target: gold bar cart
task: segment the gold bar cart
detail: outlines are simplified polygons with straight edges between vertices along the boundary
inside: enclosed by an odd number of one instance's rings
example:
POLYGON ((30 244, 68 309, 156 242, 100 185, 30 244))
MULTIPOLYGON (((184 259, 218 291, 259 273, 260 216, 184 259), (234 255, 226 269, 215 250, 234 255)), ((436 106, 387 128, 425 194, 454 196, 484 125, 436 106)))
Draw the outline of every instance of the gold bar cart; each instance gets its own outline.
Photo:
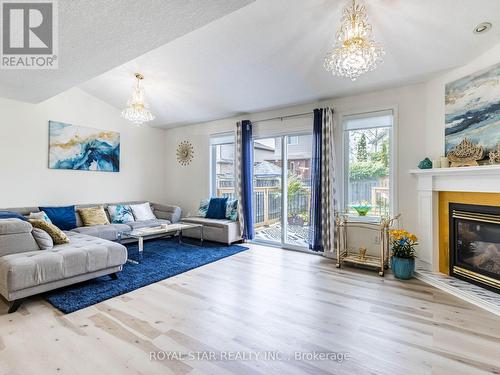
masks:
POLYGON ((378 222, 364 220, 358 217, 354 220, 350 220, 348 215, 344 213, 336 213, 336 244, 337 262, 336 267, 340 268, 343 263, 362 265, 379 270, 379 276, 384 276, 384 271, 389 267, 389 229, 401 215, 391 218, 387 217, 381 218, 378 222), (378 232, 380 243, 380 256, 361 255, 350 252, 347 244, 348 240, 347 231, 348 228, 360 228, 378 232))

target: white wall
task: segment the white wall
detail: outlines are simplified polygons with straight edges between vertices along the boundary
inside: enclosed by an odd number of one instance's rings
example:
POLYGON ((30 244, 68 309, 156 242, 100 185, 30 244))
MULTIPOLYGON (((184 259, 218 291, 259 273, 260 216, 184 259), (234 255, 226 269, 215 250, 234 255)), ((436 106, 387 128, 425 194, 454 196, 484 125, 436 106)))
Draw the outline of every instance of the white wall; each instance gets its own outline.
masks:
MULTIPOLYGON (((185 215, 196 213, 199 201, 209 196, 210 184, 209 141, 210 134, 233 131, 238 120, 245 119, 256 120, 306 112, 318 107, 332 106, 337 114, 337 155, 341 155, 339 119, 341 115, 397 107, 397 139, 400 145, 396 159, 398 163, 396 173, 398 200, 397 205, 403 216, 402 223, 411 230, 415 229, 416 192, 415 185, 407 171, 414 168, 424 153, 425 90, 427 86, 420 84, 349 97, 341 98, 265 112, 258 113, 166 130, 167 174, 167 200, 180 205, 183 209, 185 215), (195 149, 195 158, 190 166, 182 166, 177 163, 175 153, 178 143, 184 140, 192 141, 195 149)), ((259 136, 273 135, 282 132, 295 132, 312 129, 312 116, 282 121, 278 120, 256 123, 254 132, 259 136)), ((340 170, 340 157, 338 157, 338 166, 340 170)))
POLYGON ((91 203, 128 200, 147 200, 164 202, 165 164, 165 156, 164 131, 147 127, 138 127, 122 119, 118 110, 78 89, 72 89, 39 104, 30 104, 0 98, 0 161, 0 207, 34 206, 51 204, 60 205, 78 203, 91 203), (78 125, 121 132, 121 144, 120 173, 65 170, 53 170, 48 168, 48 120, 53 120, 78 125))

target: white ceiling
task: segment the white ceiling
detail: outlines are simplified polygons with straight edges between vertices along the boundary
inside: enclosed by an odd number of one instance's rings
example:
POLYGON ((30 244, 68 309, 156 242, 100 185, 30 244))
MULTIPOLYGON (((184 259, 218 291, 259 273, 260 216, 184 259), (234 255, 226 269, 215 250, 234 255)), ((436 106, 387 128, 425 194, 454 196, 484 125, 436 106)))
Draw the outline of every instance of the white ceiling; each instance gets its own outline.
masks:
POLYGON ((91 94, 120 109, 124 107, 133 86, 133 73, 138 71, 144 74, 147 99, 156 118, 152 125, 165 128, 291 105, 425 80, 440 71, 465 64, 500 41, 500 0, 368 0, 368 12, 376 38, 386 49, 385 64, 354 82, 328 74, 322 67, 324 56, 331 47, 345 0, 221 0, 217 1, 113 0, 59 0, 61 31, 61 68, 57 71, 0 71, 0 95, 24 100, 39 101, 76 85, 91 94), (493 29, 485 35, 473 35, 472 28, 483 20, 493 22, 493 29))
POLYGON ((59 70, 0 70, 0 96, 30 102, 39 102, 88 80, 130 60, 230 13, 250 3, 254 0, 120 0, 58 0, 59 18, 59 70))
POLYGON ((368 0, 369 16, 376 38, 386 48, 385 62, 380 68, 352 82, 348 79, 335 77, 323 70, 323 58, 332 45, 344 0, 259 0, 243 8, 87 82, 79 87, 116 107, 123 108, 131 91, 134 71, 142 72, 146 77, 145 84, 147 99, 156 118, 152 125, 166 128, 184 124, 204 121, 386 87, 421 81, 440 71, 468 62, 500 41, 500 0, 368 0), (493 22, 493 29, 485 35, 473 35, 473 26, 483 21, 493 22))

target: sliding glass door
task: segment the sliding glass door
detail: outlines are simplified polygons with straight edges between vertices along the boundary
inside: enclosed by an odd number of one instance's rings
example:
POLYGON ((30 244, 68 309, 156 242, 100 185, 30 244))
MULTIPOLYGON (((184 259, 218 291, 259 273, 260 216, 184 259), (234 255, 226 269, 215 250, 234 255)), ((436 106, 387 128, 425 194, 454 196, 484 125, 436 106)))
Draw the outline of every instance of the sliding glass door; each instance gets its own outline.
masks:
POLYGON ((298 134, 256 139, 254 141, 253 199, 255 236, 255 240, 291 248, 307 249, 309 240, 309 217, 311 190, 311 158, 312 134, 298 134))
POLYGON ((285 243, 289 245, 308 248, 310 231, 310 210, 311 188, 311 167, 312 145, 312 134, 307 135, 287 136, 284 140, 286 144, 285 151, 285 157, 287 161, 286 182, 285 188, 286 198, 286 218, 284 227, 286 236, 285 243))
POLYGON ((254 161, 253 178, 253 203, 255 239, 260 241, 269 242, 276 244, 281 244, 283 239, 282 230, 282 222, 283 210, 282 199, 283 181, 282 154, 281 150, 282 138, 280 137, 254 139, 253 147, 254 153, 253 157, 254 161))

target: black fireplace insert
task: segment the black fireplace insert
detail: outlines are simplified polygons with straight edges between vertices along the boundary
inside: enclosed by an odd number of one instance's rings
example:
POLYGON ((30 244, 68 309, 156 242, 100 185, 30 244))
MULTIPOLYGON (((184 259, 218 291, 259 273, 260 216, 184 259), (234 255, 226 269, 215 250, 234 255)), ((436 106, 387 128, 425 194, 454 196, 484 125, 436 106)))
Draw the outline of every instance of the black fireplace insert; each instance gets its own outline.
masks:
POLYGON ((450 242, 450 275, 476 284, 500 293, 500 207, 464 204, 450 203, 449 208, 450 242))

